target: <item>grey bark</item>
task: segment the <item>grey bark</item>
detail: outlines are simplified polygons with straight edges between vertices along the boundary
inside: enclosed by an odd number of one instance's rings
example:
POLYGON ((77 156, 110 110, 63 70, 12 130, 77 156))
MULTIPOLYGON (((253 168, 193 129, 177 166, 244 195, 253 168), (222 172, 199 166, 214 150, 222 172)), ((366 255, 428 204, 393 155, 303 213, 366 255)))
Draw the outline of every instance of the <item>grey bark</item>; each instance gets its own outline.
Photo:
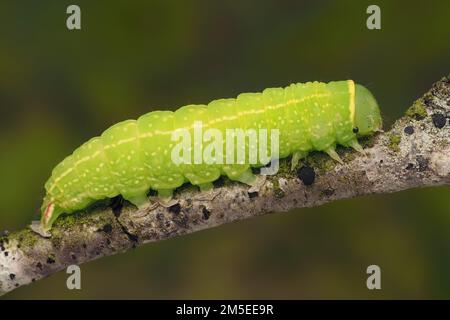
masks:
POLYGON ((160 205, 138 211, 133 205, 104 202, 84 212, 60 217, 52 230, 52 237, 44 238, 27 228, 0 238, 0 295, 64 269, 69 265, 82 263, 106 256, 126 251, 143 244, 162 240, 273 212, 283 212, 296 208, 317 206, 327 202, 375 193, 389 193, 411 188, 450 184, 450 74, 433 85, 431 89, 413 104, 401 119, 395 122, 391 129, 363 141, 365 153, 361 154, 343 148, 337 149, 345 164, 338 164, 322 153, 314 153, 301 163, 295 171, 290 170, 289 159, 281 160, 278 175, 269 176, 258 190, 225 179, 209 193, 201 193, 193 187, 183 187, 174 196, 179 203, 168 208, 160 205))

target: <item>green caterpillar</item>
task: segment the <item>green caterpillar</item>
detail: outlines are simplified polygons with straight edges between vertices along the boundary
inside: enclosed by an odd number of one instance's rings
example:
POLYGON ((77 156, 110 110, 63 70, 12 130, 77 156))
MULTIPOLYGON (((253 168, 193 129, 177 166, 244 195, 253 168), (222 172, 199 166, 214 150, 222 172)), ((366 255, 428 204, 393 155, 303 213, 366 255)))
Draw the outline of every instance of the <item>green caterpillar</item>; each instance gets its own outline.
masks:
POLYGON ((248 151, 244 162, 233 164, 223 163, 177 164, 170 159, 174 145, 173 134, 177 129, 184 128, 192 133, 195 121, 202 121, 208 128, 217 128, 224 136, 227 128, 256 129, 265 128, 269 130, 277 129, 279 133, 279 151, 277 159, 293 155, 293 164, 313 150, 324 151, 337 161, 341 161, 335 150, 336 144, 352 147, 359 151, 363 150, 357 142, 357 137, 369 135, 381 129, 382 123, 378 104, 368 89, 349 80, 325 83, 317 82, 299 83, 283 88, 269 88, 260 93, 242 93, 235 99, 221 99, 213 101, 206 105, 189 105, 174 111, 156 111, 148 113, 135 120, 129 120, 118 123, 104 131, 100 137, 94 137, 82 145, 55 167, 50 178, 45 185, 46 195, 43 201, 41 223, 42 230, 48 231, 60 213, 71 213, 84 208, 98 200, 119 195, 139 207, 146 207, 149 203, 147 195, 150 189, 157 190, 160 197, 170 197, 173 190, 187 181, 204 189, 210 188, 212 182, 224 174, 233 180, 251 184, 255 181, 250 166, 265 166, 265 161, 250 164, 248 151))

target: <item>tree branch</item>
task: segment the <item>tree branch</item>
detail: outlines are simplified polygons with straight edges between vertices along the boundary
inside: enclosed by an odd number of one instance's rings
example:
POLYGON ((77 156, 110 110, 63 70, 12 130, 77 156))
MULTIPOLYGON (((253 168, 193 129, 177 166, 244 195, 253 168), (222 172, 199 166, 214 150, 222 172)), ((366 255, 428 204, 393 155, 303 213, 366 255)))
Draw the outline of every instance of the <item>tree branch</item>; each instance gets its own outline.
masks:
POLYGON ((282 212, 297 208, 317 206, 335 200, 376 193, 388 193, 416 187, 444 185, 450 184, 450 95, 450 74, 433 85, 430 91, 416 101, 403 117, 396 122, 390 130, 363 141, 366 153, 360 154, 345 148, 339 148, 338 152, 344 161, 343 165, 337 164, 323 153, 314 153, 301 163, 299 170, 290 171, 289 159, 280 161, 280 170, 277 175, 268 177, 263 186, 256 192, 241 184, 223 178, 218 181, 213 191, 209 193, 201 193, 192 186, 183 187, 174 196, 179 203, 169 208, 159 206, 140 211, 128 203, 121 204, 117 200, 98 204, 93 208, 77 214, 62 216, 55 224, 50 238, 43 238, 28 228, 0 238, 0 295, 61 270, 72 264, 81 264, 91 260, 129 250, 141 244, 158 241, 273 212, 282 212))

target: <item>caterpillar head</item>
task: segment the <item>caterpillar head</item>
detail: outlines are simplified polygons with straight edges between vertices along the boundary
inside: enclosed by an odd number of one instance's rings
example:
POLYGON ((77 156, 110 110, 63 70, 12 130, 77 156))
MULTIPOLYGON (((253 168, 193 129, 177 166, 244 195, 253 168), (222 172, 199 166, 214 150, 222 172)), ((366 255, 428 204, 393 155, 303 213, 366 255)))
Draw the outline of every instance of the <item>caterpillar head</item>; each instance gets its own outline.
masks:
POLYGON ((382 127, 382 120, 379 107, 375 99, 371 93, 368 89, 361 85, 357 84, 355 90, 355 118, 354 125, 356 130, 357 127, 357 136, 363 136, 370 135, 377 131, 380 131, 382 127))

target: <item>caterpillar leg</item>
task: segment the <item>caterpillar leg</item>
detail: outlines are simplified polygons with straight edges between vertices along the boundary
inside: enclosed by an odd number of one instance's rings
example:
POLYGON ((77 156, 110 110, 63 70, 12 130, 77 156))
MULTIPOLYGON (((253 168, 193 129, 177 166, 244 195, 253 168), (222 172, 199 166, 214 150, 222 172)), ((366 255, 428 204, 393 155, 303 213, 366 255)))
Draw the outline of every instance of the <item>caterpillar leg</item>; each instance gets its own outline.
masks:
POLYGON ((150 205, 150 201, 147 196, 146 193, 142 193, 142 194, 135 195, 133 196, 129 196, 123 195, 123 198, 128 201, 130 202, 134 205, 139 209, 141 209, 148 208, 150 205))
POLYGON ((352 140, 351 139, 348 143, 348 145, 356 151, 362 154, 365 154, 364 150, 361 145, 360 145, 356 139, 352 140))
POLYGON ((214 187, 214 186, 212 182, 206 182, 208 183, 203 183, 198 185, 201 192, 206 192, 211 191, 214 187))
POLYGON ((265 175, 258 175, 255 184, 250 187, 248 191, 250 193, 254 192, 258 192, 260 191, 262 187, 265 183, 267 179, 267 176, 265 175))
POLYGON ((158 197, 163 199, 172 198, 173 194, 173 189, 158 189, 157 191, 158 193, 158 197))
POLYGON ((297 167, 298 163, 301 159, 306 157, 307 156, 307 152, 299 151, 295 151, 292 156, 291 165, 291 171, 292 171, 297 167))
POLYGON ((252 186, 256 185, 258 179, 256 175, 253 174, 250 168, 248 168, 248 169, 244 171, 239 175, 230 179, 241 182, 250 186, 252 186))
POLYGON ((170 207, 178 203, 178 201, 174 199, 173 198, 173 189, 157 189, 158 195, 155 200, 158 204, 166 208, 170 207))
POLYGON ((198 200, 203 201, 212 201, 217 195, 221 193, 221 189, 214 189, 214 186, 212 182, 207 183, 199 184, 200 192, 199 196, 194 197, 198 200))
POLYGON ((324 150, 330 157, 341 164, 343 164, 343 162, 339 155, 337 153, 334 148, 334 146, 330 146, 330 147, 324 150))
POLYGON ((249 167, 248 169, 242 172, 239 176, 230 178, 232 180, 238 181, 248 185, 250 186, 249 192, 258 192, 264 184, 266 180, 267 176, 265 175, 254 175, 249 167))

